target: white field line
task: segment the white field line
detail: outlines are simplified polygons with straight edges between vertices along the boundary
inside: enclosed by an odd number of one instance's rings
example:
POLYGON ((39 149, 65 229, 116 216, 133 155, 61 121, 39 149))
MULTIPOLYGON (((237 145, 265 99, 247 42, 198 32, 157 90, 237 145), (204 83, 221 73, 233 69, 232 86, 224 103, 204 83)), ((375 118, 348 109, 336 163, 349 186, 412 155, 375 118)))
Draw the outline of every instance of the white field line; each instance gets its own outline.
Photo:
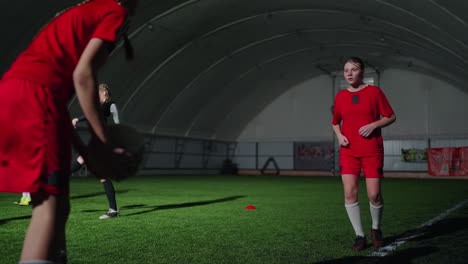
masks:
MULTIPOLYGON (((421 235, 422 234, 417 234, 419 235, 414 235, 397 239, 392 243, 384 247, 382 247, 370 254, 369 256, 374 257, 383 257, 395 250, 398 247, 403 244, 407 241, 411 239, 421 235)), ((468 199, 463 201, 439 215, 428 221, 420 225, 417 229, 417 230, 430 226, 448 216, 449 214, 468 203, 468 199)))

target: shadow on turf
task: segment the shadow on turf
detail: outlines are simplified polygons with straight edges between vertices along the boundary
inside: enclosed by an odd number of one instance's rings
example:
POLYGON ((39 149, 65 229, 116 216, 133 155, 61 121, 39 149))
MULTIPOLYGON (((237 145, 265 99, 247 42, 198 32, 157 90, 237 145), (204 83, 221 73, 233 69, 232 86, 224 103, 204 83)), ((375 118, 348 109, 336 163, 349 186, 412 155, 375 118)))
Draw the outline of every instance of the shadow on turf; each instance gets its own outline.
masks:
MULTIPOLYGON (((233 201, 241 198, 248 197, 239 195, 237 196, 231 196, 219 199, 204 201, 186 203, 148 206, 144 204, 137 204, 124 206, 119 209, 149 209, 144 211, 128 214, 125 216, 138 215, 153 212, 158 210, 162 210, 182 208, 189 207, 219 203, 233 201)), ((32 218, 29 214, 28 216, 23 216, 1 219, 0 220, 0 225, 4 224, 10 221, 18 220, 22 220, 32 218)), ((105 194, 104 192, 100 192, 96 193, 93 193, 71 197, 70 199, 79 199, 97 196, 105 194)), ((83 212, 99 212, 103 210, 80 210, 83 212)), ((121 190, 115 193, 125 193, 130 190, 121 190)))
POLYGON ((198 206, 207 205, 211 204, 224 202, 236 200, 237 199, 247 197, 245 196, 229 196, 231 197, 227 197, 219 199, 204 201, 192 202, 176 204, 164 205, 148 206, 144 204, 129 205, 119 208, 124 210, 127 209, 149 209, 142 211, 134 213, 126 214, 125 215, 125 216, 129 216, 138 215, 155 211, 160 210, 174 209, 198 206))
POLYGON ((403 239, 409 237, 413 237, 405 240, 410 241, 420 241, 430 239, 439 236, 454 233, 460 230, 467 229, 468 217, 463 217, 461 218, 456 218, 444 219, 437 222, 432 225, 424 227, 419 229, 415 229, 409 230, 397 235, 385 238, 385 244, 391 243, 397 240, 403 239))
POLYGON ((365 264, 391 264, 395 263, 402 264, 411 264, 414 259, 428 255, 440 251, 435 247, 421 247, 417 248, 411 248, 402 250, 395 253, 389 256, 383 257, 352 256, 343 258, 324 261, 315 263, 318 264, 365 264))
POLYGON ((29 216, 23 216, 10 218, 4 219, 0 219, 0 225, 5 224, 10 221, 21 220, 30 219, 31 217, 31 215, 27 215, 29 216))
MULTIPOLYGON (((94 197, 103 195, 107 194, 104 192, 97 192, 93 193, 85 194, 83 195, 71 196, 70 199, 80 199, 94 197)), ((121 194, 129 192, 132 189, 127 189, 125 190, 118 190, 114 192, 117 194, 121 194)))
MULTIPOLYGON (((413 241, 422 241, 432 239, 439 236, 453 234, 461 230, 468 228, 468 217, 458 218, 444 219, 429 226, 422 228, 409 230, 397 235, 385 238, 385 246, 398 240, 413 241)), ((437 247, 420 247, 418 248, 411 248, 402 250, 398 250, 389 256, 383 257, 354 256, 320 262, 320 264, 344 263, 359 264, 382 263, 386 264, 389 263, 410 264, 414 259, 440 251, 437 247)))

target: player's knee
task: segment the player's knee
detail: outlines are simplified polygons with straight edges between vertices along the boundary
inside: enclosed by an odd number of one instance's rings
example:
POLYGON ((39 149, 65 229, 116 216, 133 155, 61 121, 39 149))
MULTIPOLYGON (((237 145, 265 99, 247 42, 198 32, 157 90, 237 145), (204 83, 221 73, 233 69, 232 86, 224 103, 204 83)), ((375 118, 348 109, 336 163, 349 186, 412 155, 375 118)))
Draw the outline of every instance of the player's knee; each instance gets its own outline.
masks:
POLYGON ((382 196, 380 192, 373 192, 368 194, 369 201, 375 206, 381 205, 383 201, 383 200, 382 196))
POLYGON ((357 202, 358 196, 358 190, 356 187, 345 192, 345 202, 348 204, 357 202))

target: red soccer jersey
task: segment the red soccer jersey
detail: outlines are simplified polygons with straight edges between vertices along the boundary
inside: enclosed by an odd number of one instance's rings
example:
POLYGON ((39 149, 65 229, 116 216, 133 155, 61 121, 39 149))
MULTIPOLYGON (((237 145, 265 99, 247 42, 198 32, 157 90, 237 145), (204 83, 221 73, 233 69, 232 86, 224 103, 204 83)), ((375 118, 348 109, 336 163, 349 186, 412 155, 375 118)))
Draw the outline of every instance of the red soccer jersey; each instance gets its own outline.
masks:
POLYGON ((72 81, 72 75, 80 57, 91 38, 98 38, 111 42, 115 42, 118 37, 119 30, 127 16, 127 11, 114 0, 94 0, 73 8, 60 15, 49 23, 35 38, 26 50, 20 54, 7 73, 5 73, 4 78, 11 77, 33 81, 46 86, 58 87, 56 86, 64 87, 66 91, 62 90, 63 99, 69 99, 72 93, 73 82, 72 81))
POLYGON ((379 120, 381 116, 388 117, 392 116, 394 113, 386 97, 380 88, 369 85, 364 88, 356 92, 351 92, 347 89, 339 92, 336 96, 334 106, 334 111, 332 124, 337 125, 341 123, 341 132, 349 141, 349 145, 346 147, 341 146, 341 151, 345 154, 349 154, 355 156, 369 156, 379 154, 383 154, 383 141, 380 128, 375 129, 371 135, 366 138, 359 135, 359 129, 363 126, 379 120))

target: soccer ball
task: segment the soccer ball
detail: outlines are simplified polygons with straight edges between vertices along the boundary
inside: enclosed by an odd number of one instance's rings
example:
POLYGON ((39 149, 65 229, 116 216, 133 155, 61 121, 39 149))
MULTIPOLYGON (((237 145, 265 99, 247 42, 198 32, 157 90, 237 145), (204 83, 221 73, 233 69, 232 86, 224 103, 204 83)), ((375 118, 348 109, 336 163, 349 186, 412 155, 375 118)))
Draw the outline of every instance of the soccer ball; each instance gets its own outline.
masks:
POLYGON ((145 145, 144 135, 133 128, 129 126, 119 124, 106 126, 106 131, 109 144, 104 144, 96 137, 92 138, 88 146, 88 156, 87 163, 89 169, 97 178, 114 180, 119 181, 135 175, 139 170, 144 159, 145 145), (125 150, 125 153, 116 153, 114 148, 120 148, 125 150))

